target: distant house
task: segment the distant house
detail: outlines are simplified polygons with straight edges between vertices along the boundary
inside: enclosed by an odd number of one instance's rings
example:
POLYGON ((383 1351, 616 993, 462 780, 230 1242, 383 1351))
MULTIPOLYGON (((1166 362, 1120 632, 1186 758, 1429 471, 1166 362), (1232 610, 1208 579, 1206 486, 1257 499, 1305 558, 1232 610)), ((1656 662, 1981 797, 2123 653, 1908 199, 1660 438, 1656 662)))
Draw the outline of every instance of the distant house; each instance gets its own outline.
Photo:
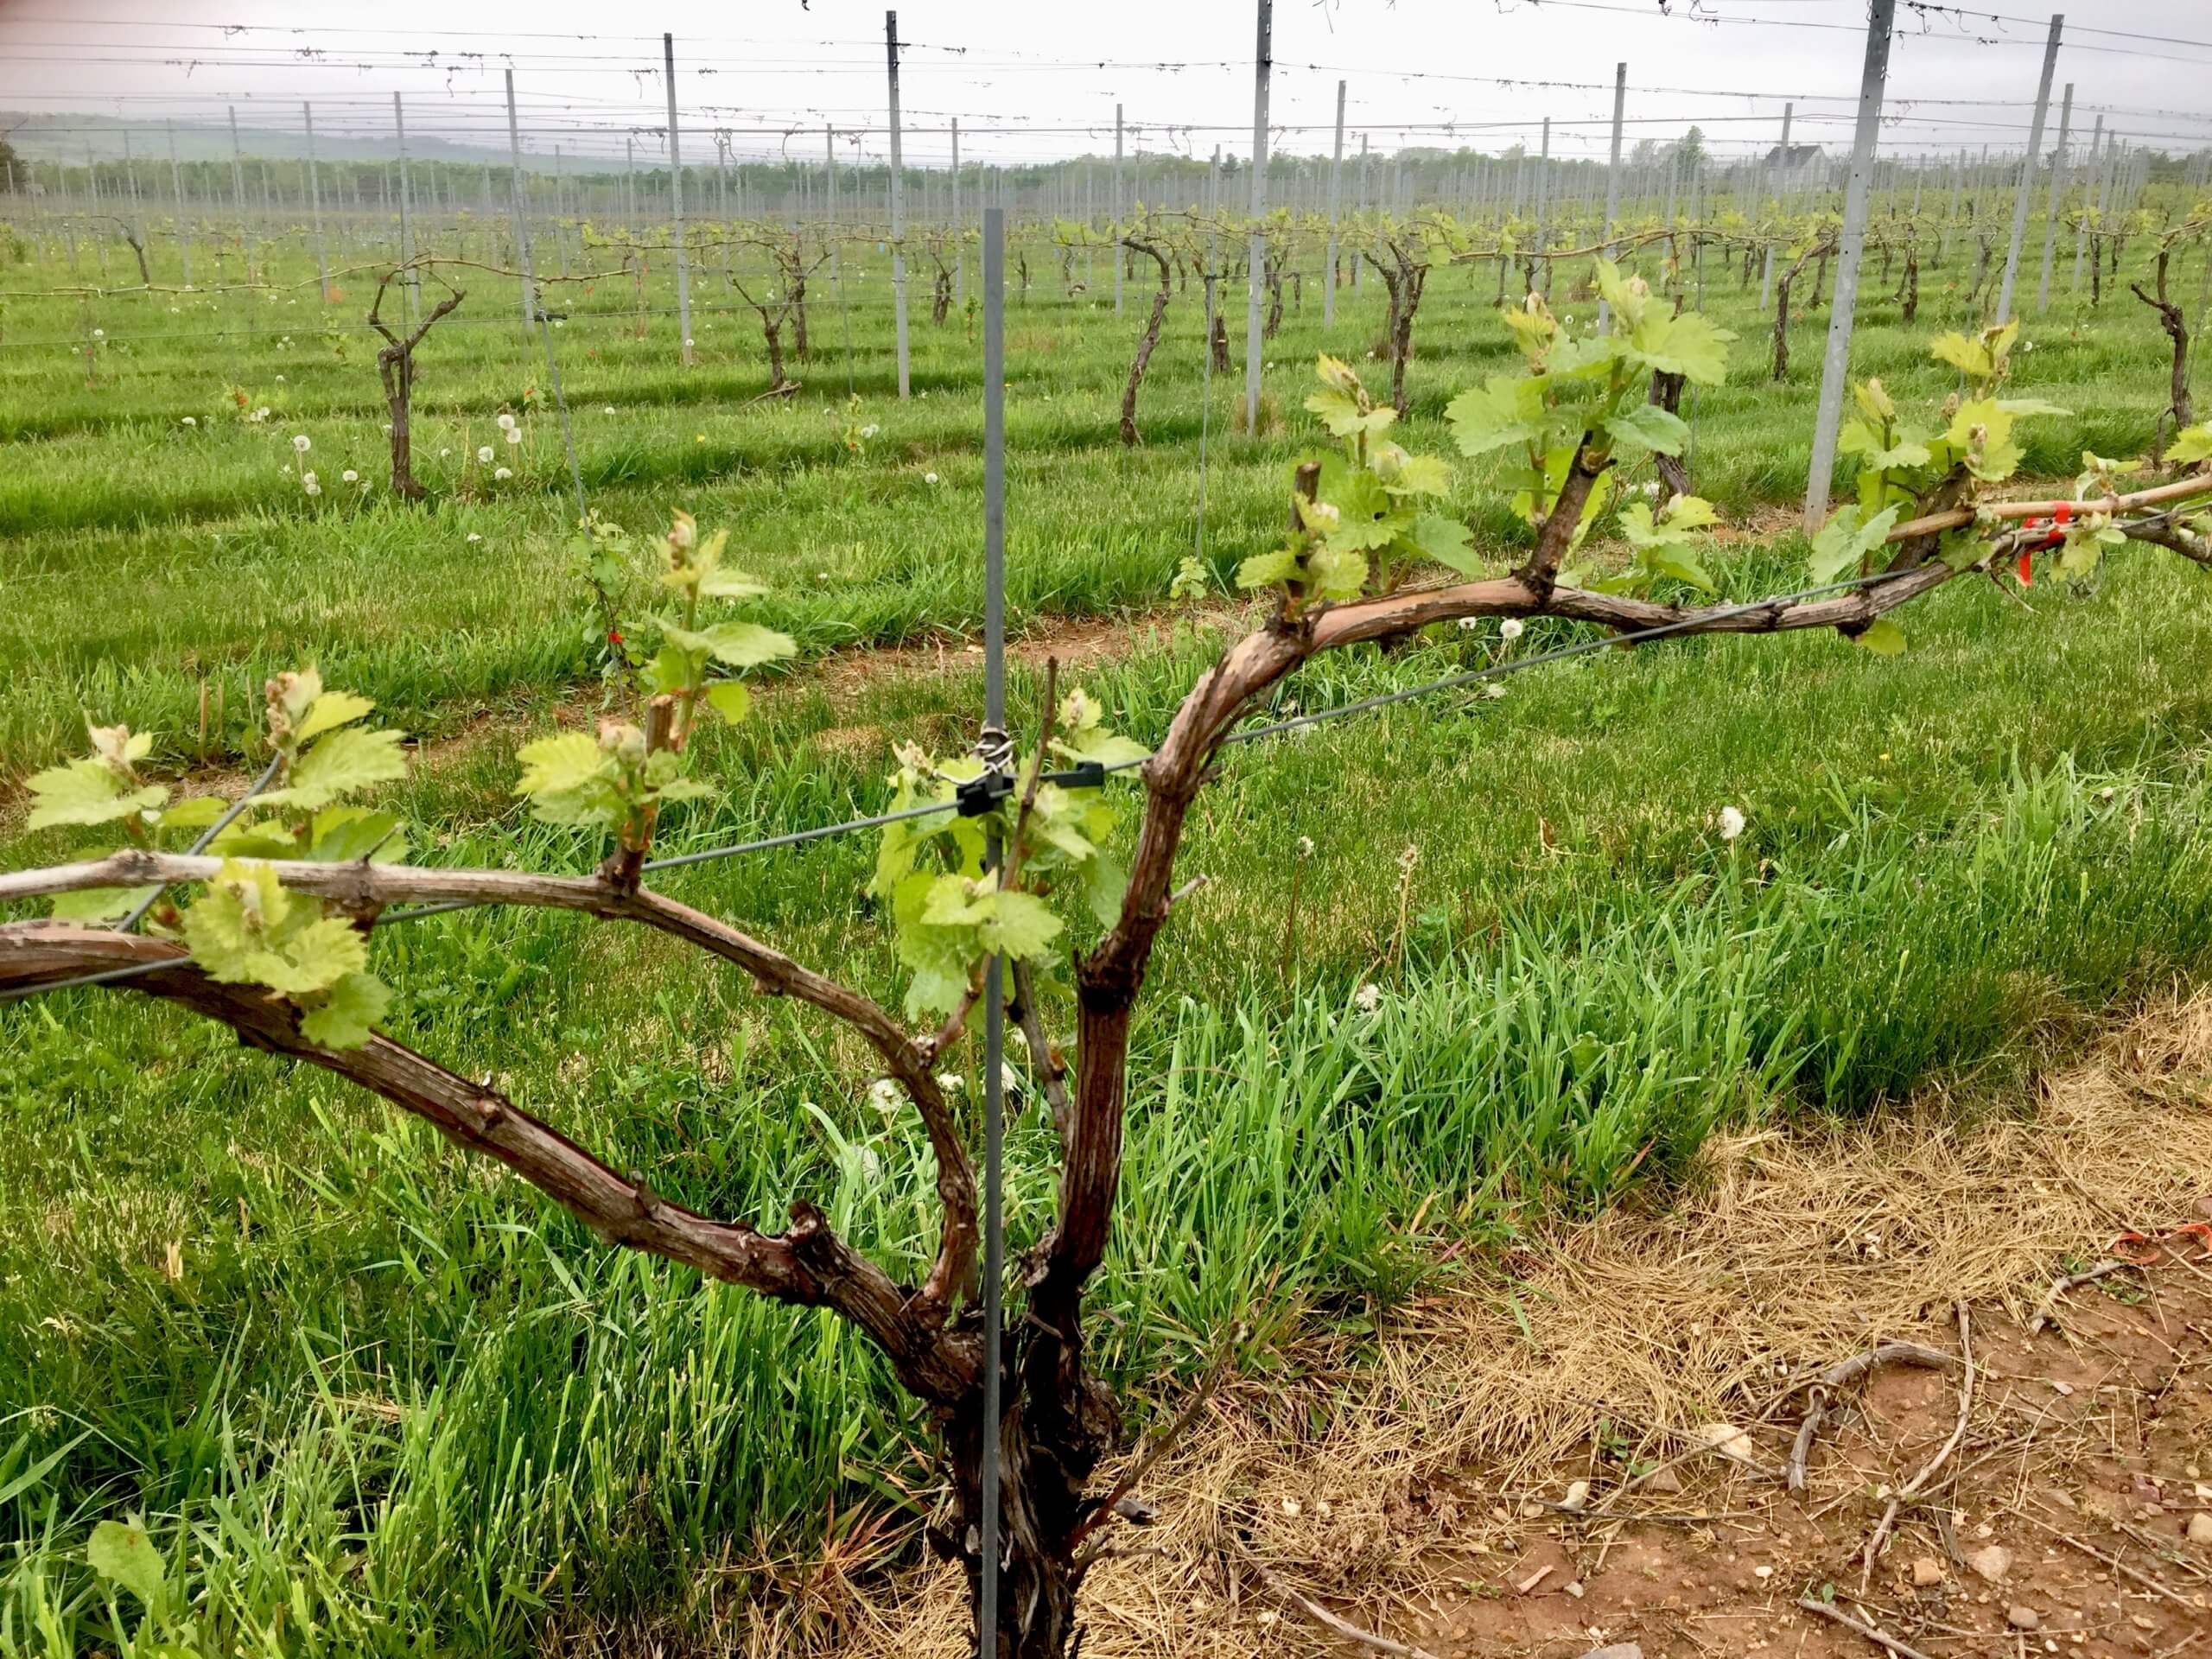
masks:
POLYGON ((1786 149, 1778 143, 1770 148, 1763 159, 1763 165, 1790 174, 1799 174, 1818 168, 1825 162, 1825 157, 1821 147, 1815 144, 1791 145, 1786 149))

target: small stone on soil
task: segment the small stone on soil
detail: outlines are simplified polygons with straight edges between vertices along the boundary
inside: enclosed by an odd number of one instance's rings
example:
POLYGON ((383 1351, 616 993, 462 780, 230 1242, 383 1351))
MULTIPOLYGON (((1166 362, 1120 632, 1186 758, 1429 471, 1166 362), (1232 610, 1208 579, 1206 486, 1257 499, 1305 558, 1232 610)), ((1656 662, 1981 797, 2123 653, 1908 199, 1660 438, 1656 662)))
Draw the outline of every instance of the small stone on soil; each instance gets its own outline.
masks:
POLYGON ((2017 1605, 2007 1607, 2006 1622, 2010 1628, 2022 1631, 2033 1631, 2040 1628, 2041 1617, 2035 1609, 2024 1605, 2017 1605))
POLYGON ((1994 1583, 2002 1581, 2008 1573, 2012 1563, 2011 1553, 2002 1546, 1992 1544, 1975 1552, 1969 1559, 1968 1564, 1977 1574, 1987 1581, 1994 1583))
POLYGON ((1944 1574, 1941 1565, 1932 1558, 1922 1555, 1911 1562, 1911 1582, 1916 1587, 1928 1587, 1938 1585, 1943 1581, 1944 1574))

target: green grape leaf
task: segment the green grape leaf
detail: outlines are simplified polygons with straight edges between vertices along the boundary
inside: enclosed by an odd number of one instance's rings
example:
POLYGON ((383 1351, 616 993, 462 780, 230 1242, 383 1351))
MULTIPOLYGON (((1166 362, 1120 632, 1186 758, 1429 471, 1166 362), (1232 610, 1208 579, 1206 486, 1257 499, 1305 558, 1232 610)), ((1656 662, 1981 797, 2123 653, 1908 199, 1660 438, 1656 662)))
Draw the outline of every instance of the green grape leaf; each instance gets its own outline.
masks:
POLYGON ((798 648, 789 635, 755 624, 740 621, 724 621, 704 631, 706 648, 714 659, 733 667, 752 667, 794 655, 798 648))
POLYGON ((1384 488, 1395 496, 1420 494, 1440 495, 1448 493, 1450 486, 1449 468, 1440 458, 1431 456, 1412 456, 1405 459, 1393 475, 1385 476, 1382 480, 1384 488))
POLYGON ((1461 454, 1471 457, 1503 447, 1543 441, 1547 422, 1541 378, 1525 375, 1491 375, 1478 388, 1463 391, 1446 406, 1446 416, 1461 454))
POLYGON ((1249 556, 1239 563, 1236 577, 1237 587, 1249 589, 1300 579, 1300 573, 1297 552, 1292 548, 1285 547, 1249 556))
POLYGON ((704 701, 721 718, 733 724, 744 721, 752 708, 751 694, 744 683, 734 679, 725 679, 710 684, 704 692, 704 701))
POLYGON ((1986 378, 1993 372, 1993 366, 1988 352, 1979 340, 1970 340, 1961 334, 1953 331, 1942 334, 1930 342, 1929 353, 1936 360, 1954 365, 1971 378, 1986 378))
POLYGON ((323 806, 354 791, 405 777, 406 764, 398 732, 387 730, 368 731, 349 728, 333 731, 316 742, 292 767, 285 787, 264 792, 258 799, 268 804, 287 804, 312 809, 323 806))
POLYGON ((1600 424, 1618 445, 1637 450, 1650 451, 1670 455, 1679 454, 1688 440, 1688 425, 1677 416, 1655 404, 1645 403, 1605 417, 1600 424))
POLYGON ((274 954, 283 965, 283 971, 274 978, 261 981, 290 995, 324 991, 348 975, 365 969, 368 954, 365 938, 343 917, 327 917, 315 920, 283 937, 274 954))
POLYGON ((1717 386, 1726 380, 1727 345, 1737 337, 1697 312, 1675 316, 1652 307, 1635 330, 1626 355, 1631 362, 1655 372, 1680 374, 1690 384, 1717 386))
POLYGON ((2212 458, 2212 422, 2186 427, 2177 433, 2166 452, 2166 461, 2174 465, 2193 465, 2212 458))
POLYGON ((253 962, 290 918, 292 904, 270 863, 226 857, 215 878, 185 913, 182 932, 194 957, 218 982, 238 982, 251 980, 253 962))
POLYGON ((601 778, 613 763, 591 736, 582 733, 563 733, 525 744, 517 753, 523 768, 516 792, 527 795, 575 791, 601 778))
POLYGON ((157 886, 135 888, 100 887, 77 890, 55 896, 50 904, 53 919, 90 925, 113 922, 160 891, 157 886))
POLYGON ((311 823, 306 857, 315 861, 340 862, 360 861, 390 862, 404 856, 407 843, 396 815, 360 807, 342 805, 327 808, 316 814, 311 823))
POLYGON ((165 1564, 143 1526, 135 1519, 128 1522, 111 1519, 100 1522, 93 1529, 86 1545, 87 1563, 102 1579, 130 1591, 157 1620, 166 1617, 168 1591, 165 1564))
POLYGON ((346 691, 327 691, 315 697, 294 734, 295 743, 303 745, 311 739, 364 717, 375 708, 371 700, 346 691))
POLYGON ((1895 656, 1902 653, 1906 646, 1906 637, 1898 625, 1886 618, 1879 618, 1853 638, 1856 645, 1878 655, 1895 656))
POLYGON ((1656 575, 1669 577, 1708 592, 1714 590, 1715 583, 1684 543, 1663 543, 1642 551, 1639 561, 1656 575))
POLYGON ((159 807, 168 799, 168 789, 156 785, 130 789, 118 773, 101 760, 81 757, 31 775, 28 785, 35 804, 25 825, 29 831, 54 825, 92 825, 121 819, 139 811, 159 807))
POLYGON ((1386 404, 1363 410, 1357 398, 1332 390, 1324 390, 1309 395, 1303 404, 1306 410, 1319 416, 1333 436, 1346 437, 1363 433, 1373 435, 1387 430, 1397 419, 1397 410, 1386 404))
POLYGON ((594 740, 582 733, 566 733, 533 741, 517 752, 524 769, 514 792, 531 798, 533 816, 542 822, 566 827, 608 829, 621 825, 628 813, 620 785, 620 772, 613 758, 601 750, 594 740))
POLYGON ((988 911, 982 926, 985 949, 1027 961, 1044 956, 1064 926, 1043 899, 1025 892, 1010 891, 988 894, 988 911))
POLYGON ((1472 547, 1471 534, 1465 524, 1435 514, 1421 514, 1405 537, 1421 556, 1464 575, 1475 575, 1480 567, 1480 557, 1472 547))
POLYGON ((1966 467, 1974 477, 1987 481, 1999 481, 2010 477, 2018 466, 2024 453, 2011 435, 2014 417, 1993 400, 1978 399, 1962 404, 1946 434, 1946 440, 1962 452, 1966 467))
POLYGON ((342 976, 303 1011, 300 1024, 302 1035, 324 1049, 340 1050, 359 1046, 368 1039, 373 1026, 382 1020, 391 999, 391 990, 381 980, 365 972, 353 972, 342 976))
POLYGON ((701 596, 735 600, 757 597, 769 591, 766 584, 740 570, 718 565, 702 575, 697 590, 701 596))
POLYGON ((1719 513, 1707 499, 1692 495, 1678 495, 1672 499, 1659 516, 1660 523, 1677 532, 1686 532, 1709 527, 1719 523, 1719 513))
POLYGON ((690 655, 671 645, 664 644, 639 671, 643 688, 647 696, 669 695, 681 692, 690 688, 696 668, 703 664, 704 650, 690 655))
POLYGON ((219 796, 202 795, 180 800, 161 810, 162 828, 175 830, 196 830, 207 828, 218 822, 228 809, 227 804, 219 796))
POLYGON ((1325 545, 1313 550, 1306 561, 1306 578, 1313 594, 1325 600, 1344 601, 1357 597, 1366 583, 1370 566, 1365 552, 1325 545))
POLYGON ((1813 539, 1808 569, 1815 583, 1827 583, 1857 572, 1866 556, 1884 542, 1897 518, 1899 509, 1893 505, 1867 519, 1861 506, 1853 505, 1840 508, 1813 539))

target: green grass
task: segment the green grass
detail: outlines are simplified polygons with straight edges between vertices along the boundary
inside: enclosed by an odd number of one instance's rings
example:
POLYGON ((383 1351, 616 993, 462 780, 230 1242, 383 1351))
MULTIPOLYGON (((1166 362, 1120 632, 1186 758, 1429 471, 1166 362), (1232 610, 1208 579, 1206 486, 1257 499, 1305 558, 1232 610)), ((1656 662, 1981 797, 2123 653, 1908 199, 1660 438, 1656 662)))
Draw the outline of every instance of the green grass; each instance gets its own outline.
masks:
MULTIPOLYGON (((1362 1322, 1438 1273, 1438 1254, 1681 1172, 1713 1124, 1869 1107, 1935 1079, 2000 1092, 2107 1013, 2212 963, 2212 674, 2204 574, 2139 549, 2080 590, 1958 582, 1904 616, 1911 649, 1885 661, 1828 636, 1679 641, 1607 653, 1235 751, 1195 817, 1183 868, 1211 877, 1168 930, 1137 1030, 1122 1220, 1096 1299, 1100 1361, 1141 1398, 1160 1395, 1236 1319, 1362 1322), (1732 804, 1751 827, 1731 844, 1712 825, 1732 804)), ((218 1030, 117 994, 67 993, 0 1012, 0 1652, 124 1651, 130 1633, 83 1566, 94 1521, 142 1511, 187 1594, 202 1654, 513 1654, 588 1619, 696 1621, 753 1581, 709 1569, 796 1551, 928 1491, 919 1425, 850 1332, 599 1245, 516 1182, 336 1083, 239 1050, 218 1030)), ((315 316, 312 303, 107 301, 94 384, 65 352, 0 351, 3 755, 17 776, 77 744, 81 709, 160 731, 168 760, 196 763, 202 684, 216 707, 207 759, 233 764, 263 677, 307 660, 428 736, 459 734, 391 792, 429 860, 585 868, 593 849, 525 822, 510 797, 513 747, 593 690, 585 612, 564 574, 565 478, 552 411, 533 404, 509 485, 461 480, 461 464, 543 367, 493 284, 425 348, 425 509, 353 501, 336 474, 373 467, 382 416, 358 337, 341 362, 311 326, 288 353, 207 332, 315 316), (296 430, 327 488, 311 505, 289 474, 296 430), (264 424, 224 414, 232 384, 278 411, 264 424)), ((848 1038, 651 937, 522 912, 435 920, 380 938, 397 1035, 514 1096, 682 1202, 770 1224, 800 1192, 902 1274, 931 1247, 930 1167, 913 1127, 867 1104, 868 1059, 848 1038)), ((672 327, 573 316, 556 337, 594 505, 642 531, 680 505, 726 525, 806 655, 968 632, 980 619, 977 350, 959 328, 916 327, 915 400, 895 403, 880 269, 852 307, 852 378, 880 436, 849 457, 841 317, 824 304, 800 398, 737 410, 761 383, 757 339, 734 318, 697 327, 702 367, 674 367, 672 327)), ((1018 626, 1155 607, 1192 539, 1201 409, 1197 293, 1173 311, 1130 454, 1112 435, 1130 316, 1046 290, 1051 257, 1032 249, 1039 286, 1009 311, 1012 602, 1018 626)), ((723 794, 670 816, 671 851, 877 810, 893 739, 964 743, 981 696, 975 658, 954 649, 948 672, 819 675, 803 664, 703 757, 723 794)), ((673 874, 668 888, 888 999, 900 990, 858 836, 673 874)), ((2018 384, 2079 412, 2036 425, 2031 469, 2141 448, 2163 396, 2162 346, 2144 308, 2112 300, 2031 322, 2018 384)), ((1739 521, 1789 502, 1802 480, 1812 384, 1765 385, 1764 334, 1731 278, 1707 272, 1708 302, 1741 334, 1737 380, 1696 407, 1699 484, 1739 521)), ((1433 277, 1410 377, 1409 448, 1445 450, 1442 403, 1508 354, 1485 269, 1433 277)), ((1232 387, 1211 389, 1207 546, 1217 577, 1274 530, 1304 423, 1255 444, 1226 430, 1232 387)), ((1224 635, 1193 620, 1082 675, 1129 731, 1153 737, 1224 635)), ((1494 626, 1316 663, 1280 695, 1311 709, 1493 659, 1494 626)), ((1859 358, 1906 402, 1948 392, 1923 343, 1949 316, 1932 275, 1919 328, 1870 298, 1859 358)), ((1378 333, 1376 289, 1351 296, 1325 341, 1314 287, 1272 346, 1274 395, 1294 405, 1313 352, 1378 333)), ((1030 1112, 1011 1136, 1009 1206, 1017 1247, 1041 1225, 1051 1197, 1049 1136, 1030 1112)), ((1718 561, 1731 597, 1792 584, 1802 541, 1737 542, 1718 561)), ((1494 551, 1510 550, 1489 465, 1458 463, 1455 505, 1494 551)), ((76 306, 13 302, 10 340, 78 331, 76 306)), ((60 857, 73 841, 18 836, 11 863, 60 857)), ((1798 326, 1798 377, 1816 370, 1818 317, 1798 326)), ((1526 654, 1575 632, 1540 624, 1509 649, 1526 654)))

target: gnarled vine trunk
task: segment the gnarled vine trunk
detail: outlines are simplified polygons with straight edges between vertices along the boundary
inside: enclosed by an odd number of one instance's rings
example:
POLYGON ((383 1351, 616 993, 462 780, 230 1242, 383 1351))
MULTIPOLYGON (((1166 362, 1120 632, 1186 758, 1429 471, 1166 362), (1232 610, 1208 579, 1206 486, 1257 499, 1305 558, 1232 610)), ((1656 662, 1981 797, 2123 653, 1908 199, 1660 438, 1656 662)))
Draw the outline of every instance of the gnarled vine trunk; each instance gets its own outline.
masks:
POLYGON ((2193 423, 2193 406, 2187 377, 2190 336, 2183 308, 2168 299, 2168 279, 2171 250, 2161 247, 2157 256, 2155 269, 2155 294, 2146 291, 2140 283, 2131 283, 2132 292, 2156 311, 2171 344, 2169 409, 2161 416, 2161 430, 2153 451, 2162 459, 2168 435, 2163 429, 2168 422, 2176 434, 2193 423))
POLYGON ((1122 400, 1119 429, 1121 441, 1126 447, 1135 447, 1141 442, 1135 417, 1138 394, 1150 359, 1158 344, 1172 291, 1172 272, 1164 251, 1151 242, 1135 237, 1124 239, 1122 248, 1147 254, 1158 266, 1159 281, 1154 295, 1145 330, 1134 356, 1122 400))

